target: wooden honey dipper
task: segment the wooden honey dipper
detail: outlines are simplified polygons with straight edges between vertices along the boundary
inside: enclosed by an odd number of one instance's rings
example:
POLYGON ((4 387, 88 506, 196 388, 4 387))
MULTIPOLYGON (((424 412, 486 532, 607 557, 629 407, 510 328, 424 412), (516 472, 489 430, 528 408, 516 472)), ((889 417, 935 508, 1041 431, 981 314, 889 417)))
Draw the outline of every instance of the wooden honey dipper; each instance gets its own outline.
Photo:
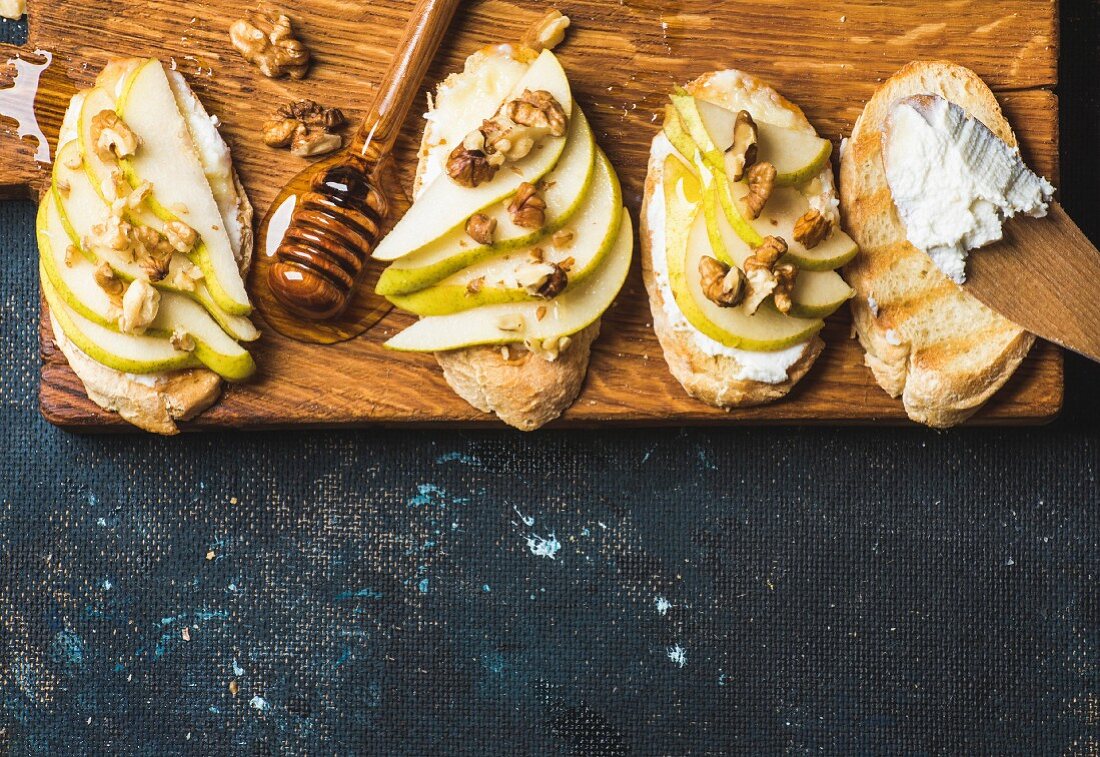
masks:
MULTIPOLYGON (((390 204, 381 189, 380 170, 390 153, 427 69, 461 0, 418 0, 371 109, 346 150, 334 160, 325 160, 310 169, 309 190, 302 195, 268 271, 267 283, 273 295, 288 311, 302 318, 320 322, 340 315, 349 303, 380 235, 390 204)), ((261 227, 260 238, 266 238, 270 215, 261 227)))

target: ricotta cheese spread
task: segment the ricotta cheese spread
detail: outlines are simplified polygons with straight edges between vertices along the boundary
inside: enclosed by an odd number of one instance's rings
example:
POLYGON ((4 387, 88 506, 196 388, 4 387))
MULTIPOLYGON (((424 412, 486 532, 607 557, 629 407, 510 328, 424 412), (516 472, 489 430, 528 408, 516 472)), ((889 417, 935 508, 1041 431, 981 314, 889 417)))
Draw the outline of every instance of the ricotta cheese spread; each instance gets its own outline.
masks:
MULTIPOLYGON (((700 351, 711 357, 726 357, 735 360, 739 369, 733 378, 740 380, 752 380, 770 384, 780 384, 788 379, 788 371, 804 353, 805 341, 780 351, 758 352, 728 347, 695 329, 676 305, 670 283, 665 245, 665 218, 664 195, 658 180, 657 190, 650 195, 646 218, 651 239, 652 254, 651 263, 654 279, 660 291, 663 310, 672 330, 688 335, 700 351)), ((665 158, 675 149, 662 132, 656 138, 652 147, 651 165, 663 166, 665 158)))
POLYGON ((1003 221, 1020 213, 1037 218, 1045 215, 1055 188, 1025 166, 1017 149, 1008 146, 977 119, 967 115, 961 107, 938 96, 924 95, 899 101, 891 111, 883 137, 883 156, 887 181, 910 243, 928 254, 941 271, 958 283, 964 283, 967 252, 1003 238, 1003 221))

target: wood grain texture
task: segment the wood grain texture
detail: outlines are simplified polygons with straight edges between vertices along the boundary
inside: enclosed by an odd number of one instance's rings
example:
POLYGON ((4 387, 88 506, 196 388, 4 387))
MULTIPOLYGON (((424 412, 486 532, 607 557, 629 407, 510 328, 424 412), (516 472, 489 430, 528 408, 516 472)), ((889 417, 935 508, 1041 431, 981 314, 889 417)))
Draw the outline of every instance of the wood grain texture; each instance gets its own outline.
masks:
MULTIPOLYGON (((736 66, 763 77, 801 106, 821 134, 838 142, 850 129, 877 83, 913 58, 946 58, 971 67, 994 88, 1021 140, 1025 158, 1044 175, 1057 176, 1057 102, 1049 88, 1057 82, 1057 14, 1054 0, 924 1, 890 5, 874 2, 794 4, 770 0, 747 3, 572 0, 555 4, 575 22, 567 42, 559 51, 579 99, 622 178, 626 205, 637 218, 649 144, 669 89, 708 70, 736 66)), ((219 116, 252 201, 262 216, 279 188, 304 166, 301 161, 258 144, 257 127, 280 103, 306 95, 359 117, 369 105, 414 3, 410 0, 316 0, 293 12, 317 62, 306 82, 265 80, 230 48, 226 28, 253 5, 243 2, 196 3, 179 0, 105 1, 88 4, 32 2, 29 49, 46 48, 56 56, 38 99, 39 114, 53 121, 76 86, 88 86, 110 56, 153 55, 173 59, 211 111, 219 116)), ((603 334, 595 345, 586 388, 559 425, 637 424, 907 422, 900 402, 888 398, 873 381, 843 313, 831 319, 823 334, 829 347, 812 371, 786 400, 770 406, 723 413, 689 399, 668 372, 655 338, 637 269, 604 321, 603 334)), ((255 351, 261 374, 252 383, 228 388, 223 401, 188 427, 199 428, 413 424, 495 424, 449 391, 432 356, 394 355, 380 344, 412 319, 394 312, 364 337, 338 347, 302 346, 268 331, 255 351)), ((425 88, 460 66, 465 57, 483 44, 514 41, 550 4, 476 0, 464 4, 426 80, 425 88)), ((971 422, 979 424, 1035 423, 1053 418, 1062 404, 1062 360, 1057 348, 1040 343, 1007 386, 971 422)), ((93 430, 125 426, 87 400, 44 327, 42 409, 48 419, 63 426, 93 430)), ((33 146, 6 135, 0 139, 0 196, 34 195, 44 187, 45 171, 33 168, 33 146)), ((396 147, 406 187, 411 184, 422 109, 415 105, 396 147)))

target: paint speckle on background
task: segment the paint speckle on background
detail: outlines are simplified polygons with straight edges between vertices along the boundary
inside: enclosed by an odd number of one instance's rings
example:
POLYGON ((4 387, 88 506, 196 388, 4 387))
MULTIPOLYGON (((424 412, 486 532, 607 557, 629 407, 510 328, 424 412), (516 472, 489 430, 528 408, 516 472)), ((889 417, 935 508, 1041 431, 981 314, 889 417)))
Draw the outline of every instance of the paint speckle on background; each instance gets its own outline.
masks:
POLYGON ((687 662, 686 650, 681 645, 677 644, 667 649, 667 655, 669 659, 680 668, 683 668, 687 662))
POLYGON ((656 610, 660 616, 665 616, 669 610, 673 606, 664 596, 658 596, 655 600, 656 610))
POLYGON ((553 560, 561 548, 561 544, 556 538, 555 534, 552 531, 546 539, 536 534, 532 534, 526 538, 527 547, 533 555, 541 557, 547 557, 553 560))
POLYGON ((250 701, 250 706, 258 711, 263 712, 270 710, 270 705, 268 701, 259 695, 255 695, 250 701))

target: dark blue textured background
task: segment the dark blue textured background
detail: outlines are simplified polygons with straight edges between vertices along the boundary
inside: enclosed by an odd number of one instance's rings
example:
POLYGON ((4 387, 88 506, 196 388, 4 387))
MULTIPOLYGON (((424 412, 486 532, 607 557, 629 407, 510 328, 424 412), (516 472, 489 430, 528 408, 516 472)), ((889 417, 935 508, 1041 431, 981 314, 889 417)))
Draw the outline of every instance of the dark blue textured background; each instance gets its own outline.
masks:
MULTIPOLYGON (((55 430, 37 415, 37 294, 30 204, 0 205, 0 678, 0 754, 539 754, 834 753, 1096 754, 1100 747, 1100 442, 1099 369, 1071 357, 1066 414, 1050 428, 1017 430, 827 429, 646 430, 573 433, 363 431, 203 435, 166 440, 145 436, 79 437, 55 430)), ((1095 2, 1063 5, 1063 198, 1071 211, 1098 240, 1098 98, 1095 2)))

